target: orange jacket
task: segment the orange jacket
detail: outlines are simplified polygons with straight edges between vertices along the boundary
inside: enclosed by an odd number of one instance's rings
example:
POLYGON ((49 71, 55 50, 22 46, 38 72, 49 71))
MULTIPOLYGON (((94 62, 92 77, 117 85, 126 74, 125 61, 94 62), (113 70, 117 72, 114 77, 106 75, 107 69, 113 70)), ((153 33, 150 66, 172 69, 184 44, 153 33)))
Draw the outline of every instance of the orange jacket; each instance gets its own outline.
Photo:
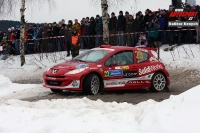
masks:
POLYGON ((27 31, 25 31, 24 34, 24 41, 26 44, 27 40, 27 31))
MULTIPOLYGON (((72 45, 76 46, 77 42, 79 38, 80 34, 76 35, 78 36, 72 36, 72 45)), ((78 42, 78 46, 80 47, 80 42, 78 42)))

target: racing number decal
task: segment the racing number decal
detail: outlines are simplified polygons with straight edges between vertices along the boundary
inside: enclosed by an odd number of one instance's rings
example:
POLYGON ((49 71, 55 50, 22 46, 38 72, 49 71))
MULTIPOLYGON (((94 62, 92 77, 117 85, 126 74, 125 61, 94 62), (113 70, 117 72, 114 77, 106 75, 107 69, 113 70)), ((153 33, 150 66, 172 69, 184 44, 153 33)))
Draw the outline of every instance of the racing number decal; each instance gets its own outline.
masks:
POLYGON ((104 71, 104 76, 107 77, 109 76, 109 72, 108 71, 104 71))
POLYGON ((141 60, 144 58, 144 57, 141 51, 135 51, 136 55, 136 59, 141 60))

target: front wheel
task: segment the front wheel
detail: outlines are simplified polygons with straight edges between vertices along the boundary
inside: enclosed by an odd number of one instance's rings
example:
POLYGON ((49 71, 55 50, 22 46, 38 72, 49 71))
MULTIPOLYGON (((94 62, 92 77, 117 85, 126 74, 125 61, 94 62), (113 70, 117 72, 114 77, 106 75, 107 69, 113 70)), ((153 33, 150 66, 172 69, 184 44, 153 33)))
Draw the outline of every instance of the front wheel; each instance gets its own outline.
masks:
POLYGON ((165 75, 162 73, 158 72, 154 74, 151 81, 152 81, 151 85, 152 83, 151 88, 152 90, 158 92, 163 91, 167 86, 167 81, 165 75))
POLYGON ((51 89, 52 92, 57 93, 61 93, 63 90, 51 89))
POLYGON ((85 93, 94 95, 98 93, 100 89, 100 84, 101 86, 99 77, 95 74, 90 74, 92 75, 88 75, 87 78, 86 76, 84 81, 83 84, 83 90, 85 93))

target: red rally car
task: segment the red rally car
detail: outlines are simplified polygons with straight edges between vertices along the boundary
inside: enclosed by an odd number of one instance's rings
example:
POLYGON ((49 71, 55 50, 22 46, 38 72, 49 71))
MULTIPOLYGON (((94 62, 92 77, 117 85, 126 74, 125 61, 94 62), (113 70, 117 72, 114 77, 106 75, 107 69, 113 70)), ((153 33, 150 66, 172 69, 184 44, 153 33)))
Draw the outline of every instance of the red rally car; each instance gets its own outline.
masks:
POLYGON ((43 74, 43 86, 51 89, 51 91, 56 93, 64 90, 77 91, 82 91, 94 95, 100 91, 121 90, 146 89, 150 89, 154 91, 162 91, 167 88, 170 84, 170 80, 169 75, 163 63, 158 60, 152 53, 152 49, 146 48, 138 48, 132 47, 118 46, 102 45, 101 47, 92 49, 84 52, 79 55, 71 60, 54 66, 48 70, 43 74))

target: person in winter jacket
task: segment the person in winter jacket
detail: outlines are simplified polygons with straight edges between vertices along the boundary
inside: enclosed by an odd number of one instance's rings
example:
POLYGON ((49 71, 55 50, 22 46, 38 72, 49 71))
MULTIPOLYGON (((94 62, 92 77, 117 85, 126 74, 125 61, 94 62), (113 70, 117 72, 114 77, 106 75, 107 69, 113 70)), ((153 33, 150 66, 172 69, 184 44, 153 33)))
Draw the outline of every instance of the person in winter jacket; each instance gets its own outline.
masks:
POLYGON ((102 45, 103 43, 103 36, 102 38, 103 32, 103 26, 102 17, 101 17, 98 15, 96 15, 96 25, 95 29, 97 37, 96 38, 96 47, 98 47, 102 45))
MULTIPOLYGON (((117 32, 116 28, 117 24, 117 17, 116 17, 114 12, 112 12, 111 15, 111 17, 109 21, 109 33, 112 35, 112 34, 116 34, 117 32)), ((116 36, 111 36, 110 36, 109 40, 109 44, 113 46, 116 46, 117 44, 116 40, 117 42, 117 40, 116 36)))
POLYGON ((158 39, 159 31, 158 31, 160 27, 160 24, 157 18, 158 17, 155 17, 151 20, 153 21, 149 23, 149 30, 150 28, 149 37, 150 40, 149 41, 149 46, 152 47, 156 47, 158 44, 158 39))
MULTIPOLYGON (((160 14, 158 19, 160 24, 160 30, 166 30, 167 28, 167 23, 166 19, 165 12, 164 10, 160 10, 160 14)), ((161 31, 163 32, 159 32, 159 39, 160 37, 159 41, 163 44, 167 43, 166 42, 166 38, 167 40, 166 36, 167 36, 165 31, 161 31)))
MULTIPOLYGON (((60 48, 61 52, 62 51, 66 50, 64 48, 65 44, 64 46, 65 42, 65 39, 62 37, 63 38, 59 38, 58 45, 59 45, 58 48, 60 48)), ((65 35, 65 25, 62 25, 60 28, 59 32, 59 36, 66 36, 65 35)))
POLYGON ((90 49, 89 43, 90 45, 89 41, 90 37, 89 39, 89 28, 90 22, 89 21, 89 17, 86 17, 84 27, 84 35, 85 35, 84 39, 86 47, 86 49, 90 49))
POLYGON ((14 49, 13 54, 15 54, 15 40, 14 42, 15 29, 16 28, 12 27, 10 33, 9 38, 11 47, 14 49))
POLYGON ((7 43, 3 43, 3 52, 1 56, 0 55, 0 60, 6 60, 12 53, 12 47, 7 43))
POLYGON ((125 44, 124 35, 126 28, 125 30, 126 23, 126 19, 123 15, 123 11, 120 11, 119 13, 117 25, 117 30, 119 35, 118 38, 118 45, 124 46, 125 44))
MULTIPOLYGON (((82 18, 81 23, 80 35, 82 36, 86 35, 84 33, 84 30, 85 18, 82 18)), ((85 37, 81 37, 81 49, 85 49, 86 47, 85 40, 84 42, 85 37)))
POLYGON ((7 43, 8 41, 8 34, 7 36, 6 32, 4 32, 3 35, 2 43, 7 43))
POLYGON ((72 31, 73 22, 74 21, 70 20, 68 22, 68 29, 72 31))
POLYGON ((15 55, 19 55, 20 53, 20 49, 19 51, 20 45, 20 29, 19 25, 17 25, 14 33, 14 40, 15 44, 14 42, 15 46, 15 55))
POLYGON ((72 30, 71 43, 71 50, 72 58, 73 58, 79 55, 80 45, 81 38, 79 33, 78 33, 76 29, 74 29, 72 30))
MULTIPOLYGON (((134 21, 134 32, 143 32, 145 28, 145 21, 140 18, 140 14, 138 13, 137 12, 136 17, 134 21)), ((139 34, 137 33, 138 34, 134 34, 134 40, 138 40, 139 38, 139 34)), ((136 44, 136 42, 134 42, 133 46, 137 45, 136 44)))
POLYGON ((34 35, 34 30, 32 29, 32 25, 30 25, 28 26, 27 37, 28 41, 27 42, 27 53, 29 53, 29 54, 34 52, 34 41, 32 40, 34 35))
MULTIPOLYGON (((89 31, 89 35, 92 36, 96 35, 96 33, 95 29, 96 25, 94 18, 95 17, 91 17, 90 20, 89 31)), ((95 46, 95 37, 90 37, 90 42, 89 40, 90 45, 89 43, 90 47, 90 48, 94 48, 95 46)))
POLYGON ((69 30, 69 28, 66 24, 65 29, 65 41, 67 48, 67 56, 70 56, 71 47, 72 37, 72 30, 74 29, 69 30))
POLYGON ((38 49, 38 42, 37 38, 39 33, 39 29, 38 26, 34 25, 34 33, 33 37, 34 43, 34 53, 36 53, 38 49))
POLYGON ((146 37, 147 36, 143 33, 141 33, 139 38, 138 41, 137 46, 147 46, 148 44, 146 37))
POLYGON ((79 22, 78 24, 78 19, 73 20, 75 21, 75 22, 72 27, 73 30, 75 27, 80 35, 81 33, 80 29, 81 31, 81 26, 79 22))
POLYGON ((127 35, 126 42, 127 46, 134 46, 134 35, 130 33, 133 33, 134 31, 134 20, 132 15, 129 15, 129 17, 126 23, 126 31, 127 35))

